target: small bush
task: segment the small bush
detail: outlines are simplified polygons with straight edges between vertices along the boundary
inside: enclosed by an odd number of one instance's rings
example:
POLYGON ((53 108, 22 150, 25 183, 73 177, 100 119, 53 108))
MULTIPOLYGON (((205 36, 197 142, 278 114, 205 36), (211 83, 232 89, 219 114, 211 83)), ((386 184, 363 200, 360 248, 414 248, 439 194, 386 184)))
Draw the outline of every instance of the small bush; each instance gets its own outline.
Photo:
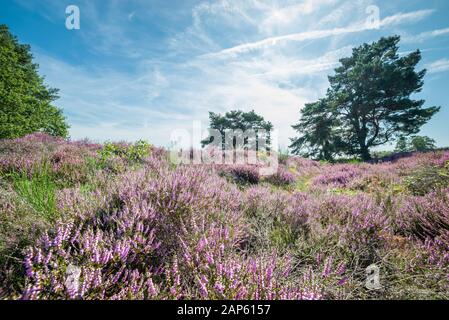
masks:
POLYGON ((442 189, 449 187, 449 162, 445 167, 441 168, 434 166, 425 166, 415 171, 410 175, 404 179, 404 183, 406 187, 412 194, 417 195, 424 195, 430 192, 442 189))
POLYGON ((104 146, 99 153, 100 161, 103 164, 107 164, 112 158, 118 157, 124 160, 130 165, 141 163, 144 159, 150 155, 152 146, 147 142, 143 140, 139 140, 132 145, 117 144, 111 143, 105 143, 104 146))
POLYGON ((249 165, 234 165, 232 166, 228 166, 220 170, 220 174, 224 176, 229 177, 235 182, 241 184, 256 184, 260 182, 260 177, 258 167, 249 165))
POLYGON ((292 184, 295 183, 295 179, 294 175, 290 172, 281 168, 279 168, 276 173, 270 176, 266 179, 269 183, 279 186, 287 186, 292 184))
POLYGON ((0 299, 13 296, 14 292, 20 291, 23 284, 23 276, 24 272, 23 268, 24 248, 33 244, 42 232, 50 226, 49 221, 40 215, 9 186, 0 183, 0 299))

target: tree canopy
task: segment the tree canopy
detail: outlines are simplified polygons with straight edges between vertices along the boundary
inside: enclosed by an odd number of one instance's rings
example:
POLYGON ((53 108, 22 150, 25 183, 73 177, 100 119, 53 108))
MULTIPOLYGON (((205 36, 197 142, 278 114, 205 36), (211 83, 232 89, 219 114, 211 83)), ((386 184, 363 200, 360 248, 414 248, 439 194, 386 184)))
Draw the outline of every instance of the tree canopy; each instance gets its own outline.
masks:
POLYGON ((299 132, 300 136, 292 139, 291 148, 294 153, 321 159, 330 160, 339 155, 355 155, 365 160, 371 159, 370 148, 382 145, 402 136, 407 136, 418 133, 421 126, 427 122, 435 113, 439 111, 439 107, 423 107, 425 100, 413 100, 411 95, 421 91, 426 70, 414 71, 421 58, 421 54, 419 50, 400 57, 398 51, 399 35, 380 39, 372 44, 365 44, 353 49, 352 56, 340 60, 340 66, 335 69, 335 74, 329 77, 330 87, 326 93, 326 97, 316 102, 308 104, 301 110, 301 119, 293 128, 299 132))
MULTIPOLYGON (((223 150, 226 144, 225 137, 226 132, 240 130, 244 133, 248 130, 254 130, 256 134, 256 139, 264 137, 268 146, 270 143, 270 133, 274 126, 269 121, 265 121, 263 117, 255 113, 255 111, 245 112, 238 110, 228 111, 223 115, 212 112, 209 112, 210 128, 216 130, 221 134, 222 142, 221 142, 223 150)), ((213 137, 212 135, 201 141, 203 147, 213 142, 213 137)), ((244 136, 245 143, 251 143, 248 139, 248 137, 244 136)), ((233 141, 235 145, 235 138, 233 141)))
POLYGON ((17 38, 10 33, 7 26, 0 24, 0 138, 13 138, 22 136, 33 132, 40 131, 53 135, 66 137, 68 134, 68 126, 63 115, 61 110, 51 104, 57 97, 57 89, 47 87, 44 83, 44 78, 38 74, 38 65, 33 62, 33 57, 30 51, 30 45, 19 44, 17 38))
POLYGON ((395 150, 399 152, 420 151, 427 151, 432 150, 436 148, 436 144, 435 140, 429 137, 425 136, 412 136, 410 137, 400 137, 397 142, 395 150))

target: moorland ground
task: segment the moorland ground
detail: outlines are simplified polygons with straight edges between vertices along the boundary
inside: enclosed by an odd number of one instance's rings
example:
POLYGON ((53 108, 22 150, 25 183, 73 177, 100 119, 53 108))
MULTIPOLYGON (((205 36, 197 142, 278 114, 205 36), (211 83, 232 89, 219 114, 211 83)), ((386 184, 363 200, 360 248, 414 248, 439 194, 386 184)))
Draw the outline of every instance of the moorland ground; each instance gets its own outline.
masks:
POLYGON ((0 296, 7 299, 307 299, 446 299, 449 291, 449 151, 437 151, 401 155, 380 163, 328 163, 281 155, 278 172, 268 177, 259 176, 257 168, 249 165, 173 165, 168 159, 167 151, 142 142, 134 144, 98 144, 87 141, 70 141, 38 133, 21 138, 0 140, 0 285, 0 296), (367 266, 378 268, 379 284, 374 290, 367 289, 367 266))

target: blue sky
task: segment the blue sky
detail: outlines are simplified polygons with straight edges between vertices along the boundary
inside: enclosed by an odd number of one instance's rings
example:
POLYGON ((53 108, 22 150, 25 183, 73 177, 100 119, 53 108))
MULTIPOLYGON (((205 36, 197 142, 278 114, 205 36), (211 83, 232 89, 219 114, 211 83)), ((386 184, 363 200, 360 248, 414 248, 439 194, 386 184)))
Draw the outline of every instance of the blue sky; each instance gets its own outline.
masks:
POLYGON ((449 97, 448 93, 449 73, 449 1, 443 0, 416 1, 326 0, 282 1, 248 0, 194 1, 132 0, 126 1, 82 0, 0 0, 0 22, 8 25, 21 42, 30 44, 41 71, 49 85, 60 89, 60 99, 55 103, 63 109, 71 126, 70 134, 74 138, 88 137, 94 140, 133 140, 145 138, 158 145, 168 145, 172 130, 192 127, 192 121, 201 121, 205 129, 208 123, 208 111, 224 112, 232 109, 255 110, 273 123, 278 130, 281 147, 285 147, 294 133, 290 126, 298 120, 300 108, 306 103, 322 97, 328 86, 327 76, 338 64, 338 59, 349 55, 352 47, 397 33, 402 36, 400 52, 404 54, 418 48, 422 50, 423 58, 419 68, 428 68, 423 91, 416 96, 427 100, 427 105, 442 105, 442 110, 423 128, 422 133, 435 139, 440 146, 449 146, 449 97), (65 29, 66 7, 73 4, 80 8, 81 30, 65 29), (367 26, 368 9, 372 4, 379 8, 380 22, 378 30, 367 26))

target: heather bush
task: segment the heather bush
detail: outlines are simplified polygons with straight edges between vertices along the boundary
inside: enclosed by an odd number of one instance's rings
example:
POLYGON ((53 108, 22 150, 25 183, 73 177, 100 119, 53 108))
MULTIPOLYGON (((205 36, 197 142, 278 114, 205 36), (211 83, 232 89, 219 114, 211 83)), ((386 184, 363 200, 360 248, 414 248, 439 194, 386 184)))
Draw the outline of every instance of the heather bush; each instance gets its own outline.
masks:
POLYGON ((382 248, 385 243, 385 239, 384 234, 391 233, 390 218, 386 215, 382 204, 376 203, 369 197, 365 195, 348 196, 346 195, 334 195, 330 194, 316 200, 311 204, 309 222, 311 230, 310 231, 310 236, 318 240, 323 238, 334 239, 337 246, 340 247, 353 255, 357 255, 358 260, 362 261, 365 267, 374 262, 378 254, 378 250, 382 248))
POLYGON ((42 133, 35 133, 24 137, 10 140, 0 140, 0 171, 3 175, 13 172, 25 172, 30 174, 37 167, 41 166, 41 162, 48 161, 51 163, 55 173, 61 173, 61 179, 65 180, 70 179, 70 175, 63 174, 64 171, 69 170, 72 174, 79 175, 78 171, 82 168, 80 166, 84 161, 85 157, 94 156, 99 147, 99 145, 84 141, 73 142, 57 137, 50 136, 42 133))
POLYGON ((439 189, 443 189, 449 187, 449 164, 447 164, 442 168, 435 166, 425 166, 418 169, 413 172, 408 176, 404 180, 404 185, 412 194, 417 195, 424 195, 428 193, 439 189))
POLYGON ((23 265, 23 248, 33 245, 35 241, 43 231, 50 227, 49 221, 30 206, 30 204, 22 200, 20 196, 9 186, 5 185, 3 180, 0 184, 0 299, 11 297, 16 292, 20 290, 20 285, 23 281, 23 276, 24 272, 23 265))
POLYGON ((421 274, 425 274, 426 278, 431 282, 434 289, 434 294, 439 297, 441 292, 447 293, 449 286, 449 232, 449 189, 444 191, 432 192, 423 196, 408 196, 399 200, 399 210, 397 211, 396 224, 397 233, 402 234, 413 240, 413 244, 416 248, 415 265, 411 266, 411 270, 418 270, 421 274))
POLYGON ((330 167, 324 170, 324 172, 314 178, 312 183, 317 186, 322 186, 340 188, 347 188, 353 180, 359 178, 362 173, 363 175, 363 170, 360 166, 356 165, 345 164, 343 165, 337 165, 330 167))
POLYGON ((441 270, 445 270, 443 271, 446 272, 446 277, 449 276, 449 230, 443 230, 440 235, 432 239, 430 237, 426 239, 422 247, 425 250, 421 252, 422 256, 426 257, 428 262, 432 265, 434 265, 441 270))
POLYGON ((424 196, 413 196, 401 198, 396 220, 397 228, 400 233, 418 238, 423 240, 430 237, 432 239, 443 235, 445 231, 449 230, 449 188, 443 191, 430 193, 424 196))
POLYGON ((286 170, 281 167, 274 174, 267 177, 266 180, 267 181, 272 184, 278 186, 287 186, 291 185, 295 183, 295 179, 294 174, 289 171, 286 170))
POLYGON ((307 159, 295 156, 291 156, 286 162, 286 163, 285 167, 291 170, 295 173, 301 176, 311 176, 319 174, 323 166, 320 162, 307 159))
POLYGON ((158 243, 154 240, 153 231, 147 222, 155 212, 149 211, 141 211, 133 215, 124 217, 122 211, 115 214, 108 212, 99 216, 64 224, 60 224, 52 234, 45 234, 37 247, 30 248, 25 257, 25 264, 27 283, 22 298, 27 299, 42 298, 46 299, 65 298, 101 299, 118 297, 125 298, 145 298, 148 293, 148 283, 151 279, 151 266, 158 267, 152 260, 157 258, 157 251, 158 243), (70 274, 68 269, 74 269, 77 275, 70 274), (138 270, 144 270, 143 274, 138 270))
POLYGON ((55 151, 50 155, 48 161, 52 167, 52 171, 54 176, 55 181, 59 186, 68 187, 89 182, 92 176, 95 175, 95 167, 91 161, 91 160, 96 158, 96 151, 81 144, 71 143, 57 147, 55 151))
POLYGON ((219 170, 220 174, 231 179, 233 181, 240 184, 256 184, 260 182, 259 167, 252 165, 224 165, 219 170))
POLYGON ((249 251, 261 251, 275 249, 284 250, 292 247, 300 237, 307 235, 309 231, 308 220, 308 205, 311 199, 304 193, 295 192, 289 195, 282 191, 272 190, 263 186, 254 186, 246 190, 244 200, 244 211, 247 218, 249 230, 247 239, 245 239, 245 245, 249 251))

